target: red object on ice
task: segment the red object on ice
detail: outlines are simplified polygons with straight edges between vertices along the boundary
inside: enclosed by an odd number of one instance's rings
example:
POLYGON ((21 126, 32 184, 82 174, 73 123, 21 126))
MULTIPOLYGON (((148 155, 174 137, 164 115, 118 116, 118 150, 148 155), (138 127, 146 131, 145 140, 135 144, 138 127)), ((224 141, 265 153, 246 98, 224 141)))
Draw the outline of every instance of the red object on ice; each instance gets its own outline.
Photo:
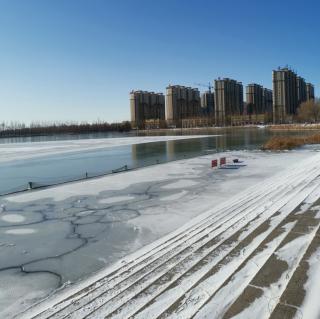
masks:
POLYGON ((214 159, 216 160, 212 160, 211 165, 211 167, 217 167, 218 165, 218 160, 214 159))
POLYGON ((220 166, 227 164, 226 163, 226 157, 222 157, 221 159, 220 157, 220 166))

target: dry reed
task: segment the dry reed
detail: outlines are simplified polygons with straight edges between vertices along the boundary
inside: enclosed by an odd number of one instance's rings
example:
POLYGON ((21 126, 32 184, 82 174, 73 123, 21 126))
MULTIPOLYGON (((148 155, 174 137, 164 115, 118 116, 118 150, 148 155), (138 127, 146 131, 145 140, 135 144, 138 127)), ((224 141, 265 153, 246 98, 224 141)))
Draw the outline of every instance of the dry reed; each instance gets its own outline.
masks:
POLYGON ((273 137, 262 146, 263 151, 264 150, 289 150, 308 144, 320 144, 320 134, 316 134, 314 135, 299 137, 293 137, 277 136, 273 137))

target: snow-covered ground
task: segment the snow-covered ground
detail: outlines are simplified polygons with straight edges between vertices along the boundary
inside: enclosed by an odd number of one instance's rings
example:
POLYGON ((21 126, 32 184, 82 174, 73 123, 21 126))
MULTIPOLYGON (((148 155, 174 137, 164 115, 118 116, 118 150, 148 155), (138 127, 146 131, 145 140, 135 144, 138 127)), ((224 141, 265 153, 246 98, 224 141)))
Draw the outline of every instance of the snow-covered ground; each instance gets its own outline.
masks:
POLYGON ((320 154, 312 149, 275 154, 245 151, 225 153, 229 161, 237 157, 247 165, 237 169, 210 169, 211 160, 219 156, 213 155, 178 161, 105 177, 8 197, 0 199, 0 317, 10 318, 21 311, 15 318, 30 318, 45 310, 38 318, 84 318, 127 318, 131 317, 144 318, 166 317, 179 318, 217 318, 238 316, 248 319, 247 313, 258 313, 257 318, 266 318, 276 311, 286 308, 317 313, 318 309, 310 309, 310 305, 319 291, 312 281, 301 282, 301 287, 310 287, 303 303, 293 300, 289 305, 281 297, 292 295, 288 289, 302 261, 307 278, 317 278, 318 252, 316 242, 320 218, 318 210, 320 154), (48 295, 62 285, 68 286, 25 313, 26 308, 48 295), (282 272, 273 275, 272 270, 282 272))
POLYGON ((0 162, 9 162, 15 160, 19 160, 44 156, 58 154, 100 149, 112 147, 155 142, 200 138, 207 137, 204 135, 185 135, 181 136, 159 136, 137 137, 109 138, 92 139, 72 140, 38 142, 20 143, 16 143, 0 144, 0 162))

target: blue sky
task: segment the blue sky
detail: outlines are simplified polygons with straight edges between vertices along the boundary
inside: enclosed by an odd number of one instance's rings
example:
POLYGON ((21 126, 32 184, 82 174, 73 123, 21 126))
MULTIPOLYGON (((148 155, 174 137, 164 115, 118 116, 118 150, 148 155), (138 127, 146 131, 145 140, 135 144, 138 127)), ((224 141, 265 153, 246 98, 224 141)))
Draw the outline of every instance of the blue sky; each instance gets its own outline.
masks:
POLYGON ((139 89, 165 92, 165 88, 169 83, 192 86, 196 83, 206 83, 218 77, 231 77, 244 83, 255 82, 271 88, 271 73, 274 68, 288 64, 309 81, 315 84, 317 96, 320 83, 319 55, 320 49, 319 3, 315 1, 285 1, 231 0, 227 1, 205 0, 109 0, 0 0, 0 121, 87 121, 105 120, 110 121, 129 120, 129 90, 139 89))

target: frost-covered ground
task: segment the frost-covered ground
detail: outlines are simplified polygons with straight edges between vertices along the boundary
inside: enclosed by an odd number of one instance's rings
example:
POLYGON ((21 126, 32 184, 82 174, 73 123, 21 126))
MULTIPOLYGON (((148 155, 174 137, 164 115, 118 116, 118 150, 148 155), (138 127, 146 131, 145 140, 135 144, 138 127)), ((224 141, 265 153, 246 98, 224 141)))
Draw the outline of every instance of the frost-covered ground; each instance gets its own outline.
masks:
POLYGON ((186 135, 182 136, 159 136, 137 137, 110 138, 90 139, 72 140, 54 141, 19 143, 0 144, 0 162, 9 162, 15 160, 19 160, 44 156, 58 154, 100 149, 112 147, 146 143, 165 141, 199 138, 207 137, 205 135, 186 135))
POLYGON ((302 312, 317 313, 318 309, 309 307, 320 289, 312 282, 318 277, 319 256, 316 242, 319 218, 318 207, 320 154, 311 150, 284 153, 240 152, 226 153, 228 159, 238 158, 248 165, 237 169, 210 169, 210 161, 218 156, 211 155, 169 163, 96 179, 3 198, 0 202, 0 317, 10 318, 51 293, 62 285, 68 285, 53 297, 16 318, 29 318, 49 307, 39 318, 65 318, 81 318, 127 317, 150 318, 170 316, 180 318, 216 318, 237 316, 249 319, 245 312, 264 318, 284 308, 298 314, 297 309, 302 312), (304 280, 300 279, 301 287, 309 287, 304 299, 285 301, 293 296, 288 287, 302 262, 302 269, 308 274, 304 280), (75 292, 74 297, 63 300, 75 292), (79 283, 69 285, 86 277, 79 283))

